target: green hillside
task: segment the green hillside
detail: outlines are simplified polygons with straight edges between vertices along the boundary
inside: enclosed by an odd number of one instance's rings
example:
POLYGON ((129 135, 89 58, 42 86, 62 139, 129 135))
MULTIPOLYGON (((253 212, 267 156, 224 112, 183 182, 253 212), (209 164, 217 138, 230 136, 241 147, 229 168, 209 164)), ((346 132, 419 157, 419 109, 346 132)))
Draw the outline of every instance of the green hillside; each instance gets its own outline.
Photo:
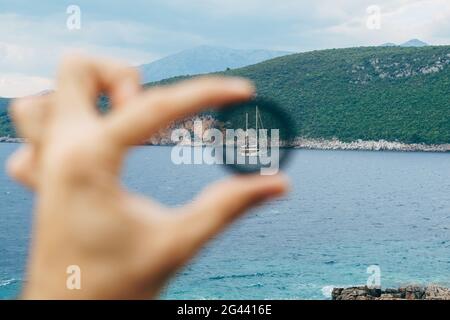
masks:
POLYGON ((450 46, 440 47, 408 48, 382 48, 376 47, 326 50, 290 55, 252 66, 227 72, 226 74, 247 77, 255 81, 259 94, 270 97, 280 102, 292 116, 296 123, 298 135, 313 138, 338 138, 344 141, 381 139, 411 143, 450 143, 450 46))
POLYGON ((7 108, 9 103, 10 99, 4 98, 0 98, 0 136, 15 136, 15 133, 9 117, 7 108))
MULTIPOLYGON (((383 140, 433 144, 450 143, 450 45, 437 47, 408 48, 396 47, 372 47, 324 50, 285 56, 247 67, 224 72, 220 74, 248 77, 256 83, 258 94, 269 97, 280 102, 295 122, 297 135, 309 138, 337 138, 344 141, 362 140, 383 140)), ((6 135, 12 132, 3 111, 0 107, 0 135, 6 135)), ((173 78, 159 83, 173 82, 184 78, 173 78)))

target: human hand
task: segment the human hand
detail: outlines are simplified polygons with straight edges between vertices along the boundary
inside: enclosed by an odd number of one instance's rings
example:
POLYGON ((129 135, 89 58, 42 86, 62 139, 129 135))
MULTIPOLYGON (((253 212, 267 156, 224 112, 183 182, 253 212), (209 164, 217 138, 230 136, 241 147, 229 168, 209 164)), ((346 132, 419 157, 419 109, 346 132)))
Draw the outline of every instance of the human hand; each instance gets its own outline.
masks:
POLYGON ((114 62, 74 56, 64 61, 59 72, 56 91, 50 95, 17 100, 12 107, 12 115, 19 133, 30 142, 11 157, 7 169, 13 177, 34 190, 37 194, 33 240, 28 265, 28 277, 23 294, 23 298, 40 299, 52 298, 61 299, 123 299, 155 297, 172 274, 185 263, 210 239, 249 208, 267 199, 280 195, 286 191, 287 181, 281 176, 238 176, 210 186, 193 201, 180 208, 168 208, 152 200, 126 191, 120 184, 120 171, 125 154, 130 147, 140 143, 171 122, 199 112, 206 108, 249 99, 253 93, 253 86, 244 79, 212 77, 205 77, 173 85, 142 90, 136 70, 114 62), (66 287, 67 269, 71 265, 78 265, 81 271, 81 290, 70 290, 66 287), (95 106, 99 92, 105 92, 111 97, 112 110, 105 115, 99 115, 95 106))

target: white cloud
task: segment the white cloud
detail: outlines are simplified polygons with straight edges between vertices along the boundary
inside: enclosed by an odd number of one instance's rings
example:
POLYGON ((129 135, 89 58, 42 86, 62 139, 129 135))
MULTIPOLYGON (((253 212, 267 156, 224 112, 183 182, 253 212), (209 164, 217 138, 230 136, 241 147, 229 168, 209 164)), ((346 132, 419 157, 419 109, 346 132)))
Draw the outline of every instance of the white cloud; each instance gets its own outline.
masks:
POLYGON ((89 53, 106 54, 123 60, 130 64, 136 64, 146 62, 161 56, 148 50, 132 45, 145 42, 142 34, 148 34, 149 39, 155 38, 155 31, 146 30, 144 25, 115 21, 95 21, 83 24, 82 30, 69 31, 59 17, 50 17, 44 20, 25 16, 6 14, 0 14, 0 70, 20 72, 31 72, 47 76, 53 73, 62 56, 70 49, 82 50, 89 53))
POLYGON ((387 42, 401 43, 414 38, 419 38, 431 44, 450 44, 450 2, 447 0, 405 0, 397 1, 397 5, 382 3, 379 5, 381 9, 381 28, 378 30, 369 30, 366 26, 367 15, 357 15, 343 22, 321 30, 317 30, 317 36, 331 36, 336 40, 332 43, 340 42, 342 47, 352 43, 358 43, 361 45, 375 45, 387 42))
MULTIPOLYGON (((21 13, 0 13, 0 78, 20 74, 30 80, 22 82, 13 81, 20 88, 29 83, 31 89, 46 82, 41 80, 52 78, 63 55, 69 51, 76 50, 92 54, 109 56, 133 65, 152 61, 164 55, 202 44, 217 45, 239 48, 259 48, 296 51, 364 45, 376 45, 386 42, 403 42, 415 37, 433 44, 450 44, 450 1, 446 0, 285 0, 192 0, 188 2, 184 0, 146 1, 129 0, 126 6, 104 1, 95 2, 79 0, 82 13, 81 30, 69 31, 66 27, 66 14, 64 6, 48 3, 36 13, 24 11, 20 4, 16 6, 21 13), (370 30, 366 28, 367 8, 371 5, 379 5, 382 11, 381 30, 370 30)), ((16 92, 12 85, 0 85, 0 93, 16 92)))
POLYGON ((144 35, 148 35, 148 39, 161 39, 161 34, 155 36, 158 32, 142 25, 124 22, 104 21, 96 21, 87 24, 78 32, 65 29, 65 24, 58 26, 58 19, 50 19, 42 22, 38 19, 18 15, 6 14, 0 14, 0 96, 7 96, 7 97, 32 94, 50 87, 52 82, 48 78, 53 78, 58 65, 63 57, 67 54, 75 51, 97 56, 107 56, 131 65, 137 65, 151 61, 161 57, 161 55, 132 44, 145 42, 144 35))

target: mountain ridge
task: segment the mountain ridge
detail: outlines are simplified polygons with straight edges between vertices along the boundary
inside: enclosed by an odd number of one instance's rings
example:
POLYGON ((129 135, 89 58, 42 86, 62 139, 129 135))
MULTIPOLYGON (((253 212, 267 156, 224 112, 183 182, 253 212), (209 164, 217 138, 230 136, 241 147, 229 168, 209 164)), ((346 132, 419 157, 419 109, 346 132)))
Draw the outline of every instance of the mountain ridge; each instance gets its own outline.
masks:
POLYGON ((410 40, 405 42, 400 45, 400 46, 405 47, 421 47, 428 46, 428 44, 427 43, 422 41, 418 39, 412 39, 410 40))
POLYGON ((396 46, 401 47, 420 47, 429 46, 429 44, 418 39, 411 39, 401 44, 397 44, 390 42, 389 42, 379 45, 381 47, 392 47, 396 46))
POLYGON ((284 55, 291 54, 291 52, 266 50, 260 49, 246 50, 215 46, 208 46, 204 45, 185 50, 162 58, 153 62, 139 66, 138 67, 141 73, 143 83, 154 81, 158 81, 177 76, 202 74, 226 70, 228 68, 232 69, 247 66, 284 55))

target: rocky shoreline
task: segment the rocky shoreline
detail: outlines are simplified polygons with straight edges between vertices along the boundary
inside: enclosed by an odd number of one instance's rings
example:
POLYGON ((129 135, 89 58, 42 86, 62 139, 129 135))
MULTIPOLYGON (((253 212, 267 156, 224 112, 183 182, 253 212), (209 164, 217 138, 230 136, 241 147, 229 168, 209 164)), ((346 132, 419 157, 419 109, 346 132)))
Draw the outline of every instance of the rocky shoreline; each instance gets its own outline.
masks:
POLYGON ((294 148, 312 149, 321 150, 350 150, 373 151, 391 151, 414 152, 450 152, 450 144, 438 144, 434 145, 418 144, 407 144, 399 142, 392 142, 383 140, 375 141, 367 141, 359 140, 351 142, 343 142, 336 139, 331 140, 319 139, 311 139, 297 138, 293 144, 294 148))
POLYGON ((408 285, 394 289, 390 288, 384 290, 380 288, 371 289, 366 286, 361 286, 345 288, 333 288, 331 298, 333 300, 450 300, 450 289, 441 286, 435 285, 422 286, 418 285, 408 285))
POLYGON ((0 137, 0 143, 24 143, 25 141, 25 139, 21 138, 15 138, 7 136, 8 137, 0 137))
MULTIPOLYGON (((383 140, 375 141, 369 141, 359 140, 351 142, 345 142, 335 139, 330 140, 322 139, 316 139, 296 138, 289 146, 293 148, 315 150, 342 150, 365 151, 388 151, 411 152, 450 152, 450 144, 437 144, 433 145, 421 144, 409 144, 398 142, 392 142, 383 140)), ((167 146, 174 145, 169 137, 164 136, 164 139, 161 134, 161 137, 154 137, 147 141, 146 145, 152 145, 167 146)), ((0 137, 0 143, 22 143, 26 140, 22 138, 5 137, 0 137)))

